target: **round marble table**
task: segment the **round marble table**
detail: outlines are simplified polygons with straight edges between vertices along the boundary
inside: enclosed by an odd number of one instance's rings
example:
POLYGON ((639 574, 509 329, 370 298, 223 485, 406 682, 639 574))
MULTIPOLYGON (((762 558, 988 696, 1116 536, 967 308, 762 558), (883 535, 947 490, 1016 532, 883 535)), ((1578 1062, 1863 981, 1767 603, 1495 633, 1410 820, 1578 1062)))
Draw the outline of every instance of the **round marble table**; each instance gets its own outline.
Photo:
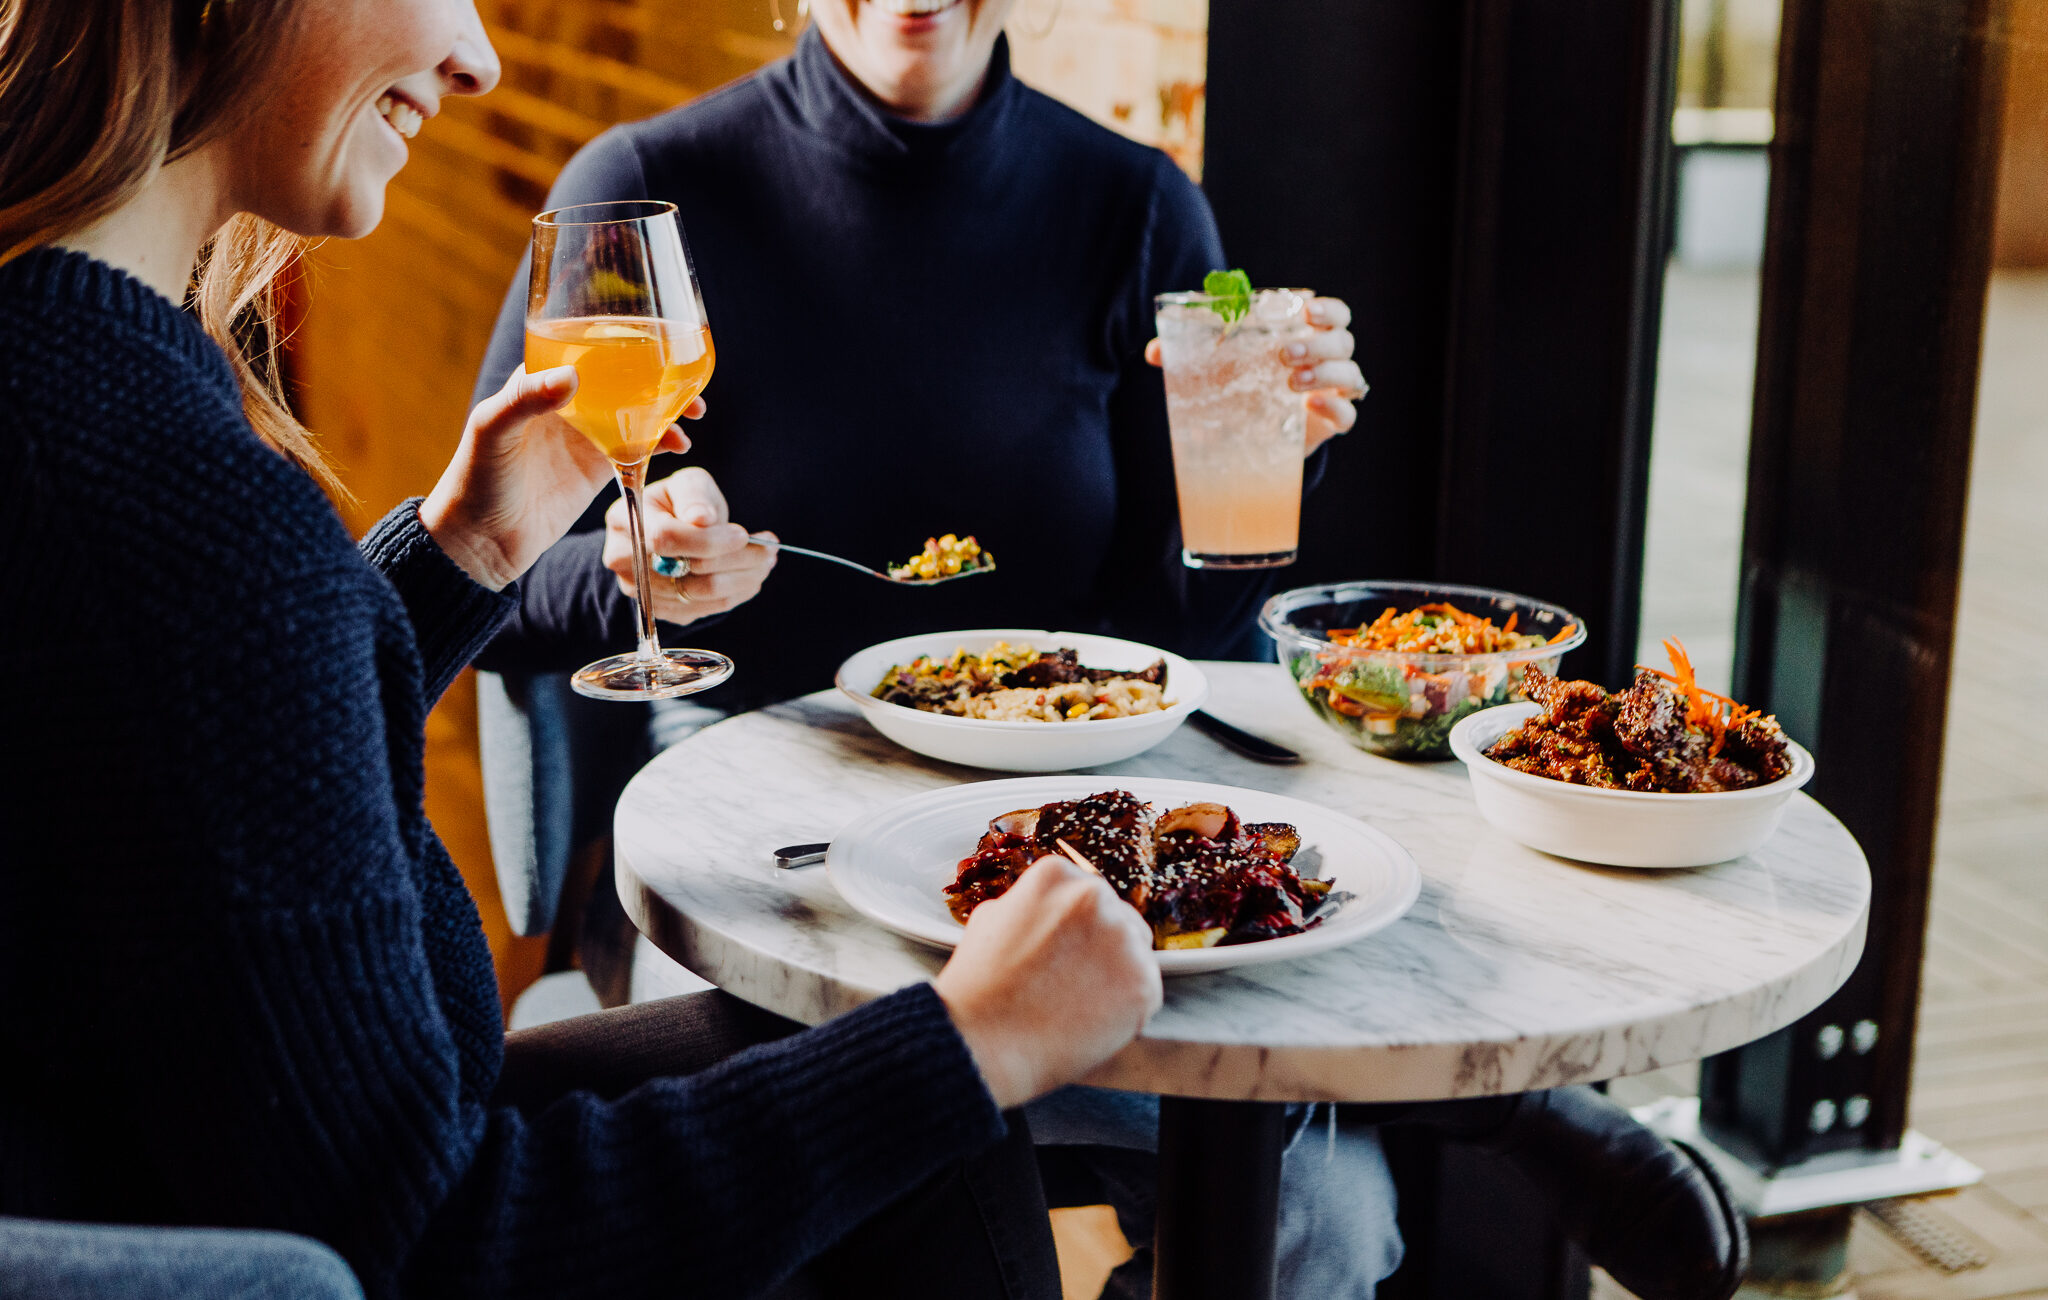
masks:
MULTIPOLYGON (((1811 798, 1795 795, 1779 833, 1759 853, 1711 868, 1662 873, 1606 869, 1550 857, 1510 842, 1479 819, 1459 763, 1403 764, 1358 752, 1313 716, 1278 665, 1210 663, 1212 713, 1302 752, 1300 766, 1259 765, 1189 727, 1145 755, 1100 769, 1107 788, 1122 774, 1210 780, 1304 798, 1363 819, 1397 838, 1421 864, 1422 896, 1402 921, 1353 945, 1299 961, 1168 980, 1165 1006, 1136 1041, 1090 1078, 1101 1085, 1221 1102, 1380 1101, 1457 1098, 1595 1081, 1694 1060, 1766 1036, 1810 1011, 1846 979, 1862 952, 1869 895, 1868 868, 1850 835, 1811 798)), ((837 693, 824 692, 713 725, 653 760, 624 792, 614 825, 619 892, 635 922, 670 957, 737 996, 800 1022, 816 1023, 937 972, 944 955, 880 929, 843 904, 821 868, 778 870, 769 855, 777 846, 821 840, 884 803, 931 788, 1004 776, 925 760, 878 736, 837 693)), ((1277 1106, 1171 1105, 1162 1109, 1162 1166, 1183 1146, 1270 1145, 1277 1172, 1277 1106)), ((1163 1294, 1271 1292, 1165 1285, 1173 1208, 1162 1194, 1159 1253, 1163 1294)), ((1225 1213, 1192 1230, 1212 1253, 1233 1234, 1225 1213)), ((1252 1239, 1227 1246, 1271 1255, 1254 1216, 1252 1239)))

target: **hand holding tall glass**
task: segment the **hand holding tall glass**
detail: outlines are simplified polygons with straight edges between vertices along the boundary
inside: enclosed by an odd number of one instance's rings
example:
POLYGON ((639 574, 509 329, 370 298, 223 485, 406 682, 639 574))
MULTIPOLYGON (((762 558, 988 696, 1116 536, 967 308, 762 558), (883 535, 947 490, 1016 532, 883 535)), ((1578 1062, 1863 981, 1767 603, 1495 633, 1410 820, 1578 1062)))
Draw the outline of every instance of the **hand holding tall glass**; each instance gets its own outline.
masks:
POLYGON ((701 296, 672 203, 636 201, 579 205, 545 212, 535 218, 524 359, 529 373, 568 364, 577 370, 579 388, 559 414, 610 458, 627 506, 633 554, 638 648, 597 661, 573 674, 573 689, 593 698, 648 700, 683 695, 713 687, 731 675, 732 660, 711 651, 661 648, 649 595, 652 576, 642 512, 642 494, 651 457, 665 430, 704 388, 713 371, 714 351, 701 296))
POLYGON ((1282 359, 1282 348, 1312 335, 1305 311, 1313 295, 1305 290, 1274 289, 1233 296, 1176 292, 1155 298, 1186 565, 1193 568, 1249 569, 1285 566, 1295 561, 1298 543, 1306 417, 1303 395, 1289 386, 1290 366, 1282 359))

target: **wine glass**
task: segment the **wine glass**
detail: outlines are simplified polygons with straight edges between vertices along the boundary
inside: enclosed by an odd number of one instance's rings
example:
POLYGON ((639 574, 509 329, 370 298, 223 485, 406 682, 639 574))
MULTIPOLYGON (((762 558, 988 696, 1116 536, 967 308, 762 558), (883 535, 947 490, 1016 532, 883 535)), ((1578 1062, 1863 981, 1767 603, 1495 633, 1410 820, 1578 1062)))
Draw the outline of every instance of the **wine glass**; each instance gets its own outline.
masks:
POLYGON ((659 645, 652 603, 650 562, 644 529, 642 493, 651 456, 663 433, 711 378, 715 355, 703 304, 673 204, 652 200, 575 205, 545 212, 535 217, 524 358, 529 374, 567 364, 577 369, 580 386, 560 414, 610 458, 627 508, 633 554, 638 640, 636 650, 598 660, 572 675, 575 691, 598 699, 649 700, 687 694, 713 687, 730 676, 734 664, 726 656, 698 649, 664 649, 659 645))

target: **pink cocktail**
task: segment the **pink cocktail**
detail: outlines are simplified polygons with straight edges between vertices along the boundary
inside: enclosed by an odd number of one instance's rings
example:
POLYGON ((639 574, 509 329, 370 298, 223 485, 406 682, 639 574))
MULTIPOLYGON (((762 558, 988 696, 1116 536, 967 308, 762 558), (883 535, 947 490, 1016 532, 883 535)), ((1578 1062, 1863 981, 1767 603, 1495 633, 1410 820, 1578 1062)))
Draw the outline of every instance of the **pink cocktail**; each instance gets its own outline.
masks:
POLYGON ((1254 291, 1248 301, 1195 293, 1164 294, 1156 299, 1185 563, 1194 568, 1265 568, 1292 564, 1298 547, 1306 411, 1302 394, 1292 390, 1282 348, 1310 336, 1305 310, 1312 295, 1305 290, 1254 291))

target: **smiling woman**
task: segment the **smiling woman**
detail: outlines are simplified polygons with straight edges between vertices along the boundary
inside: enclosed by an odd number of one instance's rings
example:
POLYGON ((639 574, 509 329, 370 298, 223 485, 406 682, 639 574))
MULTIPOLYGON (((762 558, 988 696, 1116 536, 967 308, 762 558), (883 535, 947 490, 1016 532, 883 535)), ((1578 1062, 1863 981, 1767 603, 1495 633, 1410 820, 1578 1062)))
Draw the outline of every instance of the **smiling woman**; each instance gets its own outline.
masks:
POLYGON ((40 685, 0 694, 0 1016, 18 1050, 0 1083, 0 1215, 278 1228, 320 1238, 344 1256, 370 1296, 650 1294, 685 1276, 700 1296, 759 1295, 803 1268, 822 1295, 906 1294, 900 1252, 857 1246, 889 1214, 910 1215, 947 1243, 957 1294, 1055 1295, 1056 1271, 1027 1145, 1000 1112, 1082 1075, 1130 1041, 1161 996, 1140 939, 1087 875, 1056 861, 1019 884, 1037 905, 991 903, 941 976, 805 1034, 711 994, 566 1031, 574 1044, 507 1042, 477 909, 422 810, 425 712, 514 604, 513 581, 564 532, 611 473, 606 458, 556 414, 577 389, 573 368, 518 373, 474 411, 432 494, 402 503, 354 544, 313 479, 318 457, 274 387, 265 294, 293 240, 366 234, 417 132, 449 96, 483 93, 499 74, 470 0, 0 0, 0 526, 0 679, 40 685))

